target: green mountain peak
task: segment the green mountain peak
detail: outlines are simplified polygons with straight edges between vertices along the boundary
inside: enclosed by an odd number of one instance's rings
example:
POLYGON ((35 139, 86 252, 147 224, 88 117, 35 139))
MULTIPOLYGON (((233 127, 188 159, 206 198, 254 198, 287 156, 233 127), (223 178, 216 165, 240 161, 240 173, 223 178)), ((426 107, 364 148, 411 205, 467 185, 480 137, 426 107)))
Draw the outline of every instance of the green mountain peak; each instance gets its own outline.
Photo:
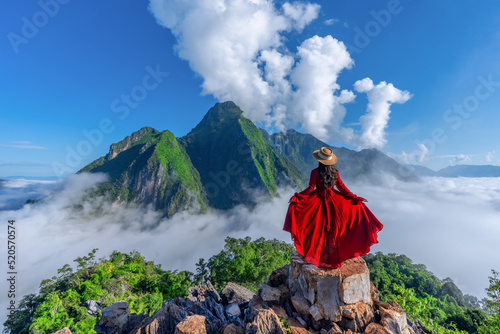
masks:
POLYGON ((206 196, 197 171, 183 147, 171 132, 167 130, 160 132, 152 128, 147 127, 135 132, 121 141, 111 145, 109 153, 83 168, 80 172, 101 172, 109 175, 110 180, 100 185, 98 193, 110 193, 113 198, 120 202, 132 202, 144 204, 152 203, 155 208, 164 212, 168 217, 179 211, 191 208, 198 208, 201 212, 206 210, 206 196))

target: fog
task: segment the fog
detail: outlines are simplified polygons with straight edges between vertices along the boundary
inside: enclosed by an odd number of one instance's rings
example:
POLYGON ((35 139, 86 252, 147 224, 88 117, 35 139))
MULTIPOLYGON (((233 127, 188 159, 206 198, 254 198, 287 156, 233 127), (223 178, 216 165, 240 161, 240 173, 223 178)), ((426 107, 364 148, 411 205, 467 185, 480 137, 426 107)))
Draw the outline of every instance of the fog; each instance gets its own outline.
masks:
MULTIPOLYGON (((290 242, 290 236, 282 228, 289 198, 293 193, 293 189, 280 189, 281 197, 270 200, 263 198, 255 208, 238 207, 226 212, 212 211, 204 215, 194 215, 186 211, 166 220, 152 209, 112 204, 105 198, 86 198, 84 193, 107 178, 101 174, 81 174, 71 176, 60 182, 38 182, 37 192, 33 192, 33 182, 4 183, 1 188, 2 202, 15 198, 33 198, 33 194, 46 197, 43 201, 13 210, 0 210, 0 219, 3 227, 0 232, 2 244, 7 240, 7 221, 15 218, 17 255, 17 299, 28 293, 37 292, 41 280, 56 275, 57 269, 96 248, 98 257, 107 256, 114 250, 123 252, 138 251, 149 260, 153 260, 167 270, 195 270, 195 264, 200 257, 208 258, 222 250, 226 236, 275 238, 290 242)), ((434 178, 424 178, 422 183, 407 183, 388 178, 381 179, 378 185, 354 183, 346 184, 353 192, 368 199, 368 206, 385 226, 379 234, 380 243, 372 247, 372 252, 405 254, 416 263, 422 263, 440 278, 451 277, 464 292, 483 298, 491 269, 500 270, 500 246, 498 241, 500 234, 500 178, 434 178)), ((7 304, 6 293, 2 293, 0 301, 2 309, 7 304)), ((2 280, 1 291, 8 291, 6 281, 2 280)), ((6 263, 8 254, 4 251, 1 260, 6 263)))

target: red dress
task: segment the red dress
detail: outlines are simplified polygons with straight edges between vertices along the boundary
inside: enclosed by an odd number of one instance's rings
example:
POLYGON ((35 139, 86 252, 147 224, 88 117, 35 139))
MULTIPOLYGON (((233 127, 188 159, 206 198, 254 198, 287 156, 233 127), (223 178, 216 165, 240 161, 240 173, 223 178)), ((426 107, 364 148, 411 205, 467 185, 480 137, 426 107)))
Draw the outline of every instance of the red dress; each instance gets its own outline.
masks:
POLYGON ((379 221, 362 201, 364 199, 353 194, 343 183, 338 174, 335 186, 339 189, 325 188, 319 177, 319 172, 317 168, 311 171, 309 187, 300 193, 296 193, 291 199, 283 229, 291 233, 297 252, 304 256, 305 260, 321 268, 331 269, 341 267, 343 261, 367 254, 370 250, 371 245, 378 243, 377 234, 384 226, 379 221))

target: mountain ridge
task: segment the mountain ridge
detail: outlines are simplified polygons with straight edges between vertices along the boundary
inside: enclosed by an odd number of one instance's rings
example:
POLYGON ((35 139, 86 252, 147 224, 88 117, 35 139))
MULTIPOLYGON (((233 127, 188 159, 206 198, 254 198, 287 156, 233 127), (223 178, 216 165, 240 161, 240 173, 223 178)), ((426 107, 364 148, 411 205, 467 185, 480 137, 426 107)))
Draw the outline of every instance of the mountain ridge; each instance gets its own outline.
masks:
MULTIPOLYGON (((225 210, 238 205, 255 205, 262 196, 269 198, 276 196, 279 188, 289 186, 301 189, 307 184, 310 170, 318 166, 311 153, 323 146, 331 146, 308 134, 303 134, 293 130, 271 134, 257 126, 244 116, 244 112, 232 101, 215 104, 192 130, 184 136, 177 138, 168 130, 160 131, 150 127, 144 127, 110 146, 108 154, 97 159, 83 168, 78 172, 101 172, 109 174, 110 180, 100 186, 99 193, 109 192, 114 200, 121 202, 132 202, 142 204, 152 204, 156 209, 164 211, 166 216, 171 216, 177 212, 196 207, 203 213, 208 207, 225 210)), ((352 180, 363 178, 369 181, 380 174, 387 173, 403 181, 419 181, 417 177, 406 168, 375 148, 358 152, 342 147, 331 147, 340 160, 337 164, 343 178, 352 180)))
POLYGON ((500 166, 490 165, 467 165, 463 164, 444 167, 436 171, 421 165, 415 165, 407 164, 406 167, 411 170, 416 174, 420 176, 427 176, 448 177, 452 178, 457 177, 500 177, 500 166))

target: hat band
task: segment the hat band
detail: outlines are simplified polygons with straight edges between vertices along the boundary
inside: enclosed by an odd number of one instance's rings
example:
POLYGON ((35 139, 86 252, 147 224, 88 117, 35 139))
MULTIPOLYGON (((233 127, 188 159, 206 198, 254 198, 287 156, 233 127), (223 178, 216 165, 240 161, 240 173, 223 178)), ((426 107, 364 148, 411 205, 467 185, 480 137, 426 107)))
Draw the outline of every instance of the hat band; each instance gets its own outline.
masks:
POLYGON ((333 155, 329 156, 325 156, 320 152, 322 151, 318 151, 318 156, 324 160, 331 160, 333 157, 333 155))

